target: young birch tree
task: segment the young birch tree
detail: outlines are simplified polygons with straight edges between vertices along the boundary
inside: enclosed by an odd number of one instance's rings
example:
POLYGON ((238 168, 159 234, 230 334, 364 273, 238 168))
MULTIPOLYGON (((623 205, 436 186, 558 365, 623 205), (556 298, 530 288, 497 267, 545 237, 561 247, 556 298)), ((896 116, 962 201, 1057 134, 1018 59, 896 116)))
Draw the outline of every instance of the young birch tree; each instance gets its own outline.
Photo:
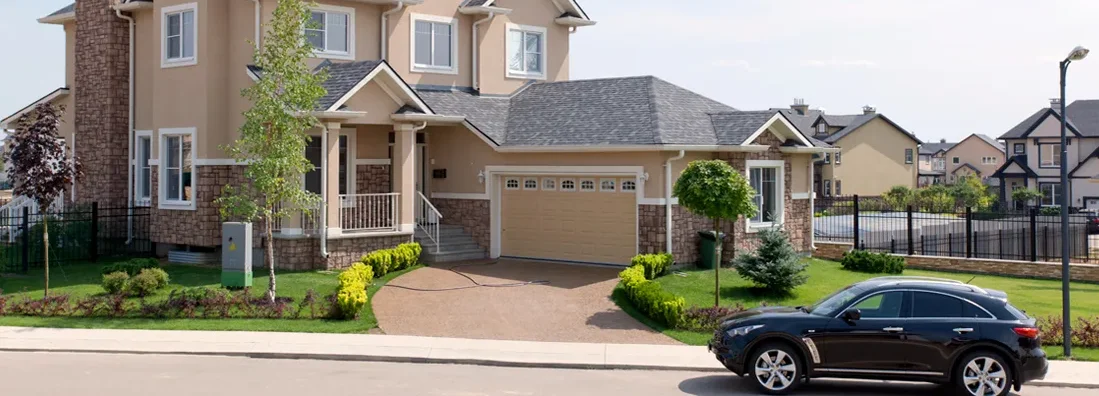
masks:
POLYGON ((49 239, 47 211, 53 202, 76 180, 82 176, 80 162, 74 157, 70 156, 57 132, 64 109, 51 103, 38 104, 31 112, 20 117, 17 122, 17 129, 9 140, 8 147, 4 150, 3 159, 11 164, 9 174, 14 183, 13 195, 24 196, 34 200, 38 207, 43 227, 44 271, 44 295, 49 296, 49 239))
POLYGON ((317 195, 304 190, 301 183, 302 176, 314 168, 304 152, 310 138, 306 132, 318 124, 318 120, 309 114, 326 93, 321 84, 327 77, 325 73, 313 73, 306 63, 315 49, 306 41, 303 28, 310 23, 309 3, 299 0, 278 0, 272 19, 265 27, 265 36, 254 57, 254 64, 262 69, 262 78, 241 93, 253 104, 246 112, 240 138, 224 148, 235 161, 246 164, 244 175, 248 183, 238 186, 225 186, 221 195, 216 201, 223 219, 251 221, 262 220, 266 238, 265 261, 269 271, 267 298, 273 302, 277 293, 272 241, 274 221, 302 211, 308 211, 321 201, 317 195))

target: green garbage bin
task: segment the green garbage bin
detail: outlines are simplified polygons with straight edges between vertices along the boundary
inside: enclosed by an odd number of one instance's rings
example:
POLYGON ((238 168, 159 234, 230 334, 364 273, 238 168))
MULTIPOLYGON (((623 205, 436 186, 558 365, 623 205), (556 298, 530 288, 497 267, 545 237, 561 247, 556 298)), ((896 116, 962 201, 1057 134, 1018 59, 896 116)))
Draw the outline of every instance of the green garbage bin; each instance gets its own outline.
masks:
MULTIPOLYGON (((701 238, 699 246, 700 259, 698 265, 700 268, 713 269, 717 258, 715 258, 715 245, 718 239, 713 231, 702 231, 698 233, 701 238)), ((720 239, 723 240, 725 238, 726 234, 720 232, 720 239)))

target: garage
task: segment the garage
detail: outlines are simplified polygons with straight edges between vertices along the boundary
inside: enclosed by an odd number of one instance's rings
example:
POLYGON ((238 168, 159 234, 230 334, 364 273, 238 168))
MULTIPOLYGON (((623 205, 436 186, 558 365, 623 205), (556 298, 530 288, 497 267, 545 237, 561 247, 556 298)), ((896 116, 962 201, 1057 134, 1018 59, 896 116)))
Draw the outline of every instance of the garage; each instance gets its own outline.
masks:
POLYGON ((619 265, 626 266, 637 252, 637 179, 618 176, 563 176, 539 175, 535 176, 502 176, 501 208, 501 255, 508 257, 619 265))

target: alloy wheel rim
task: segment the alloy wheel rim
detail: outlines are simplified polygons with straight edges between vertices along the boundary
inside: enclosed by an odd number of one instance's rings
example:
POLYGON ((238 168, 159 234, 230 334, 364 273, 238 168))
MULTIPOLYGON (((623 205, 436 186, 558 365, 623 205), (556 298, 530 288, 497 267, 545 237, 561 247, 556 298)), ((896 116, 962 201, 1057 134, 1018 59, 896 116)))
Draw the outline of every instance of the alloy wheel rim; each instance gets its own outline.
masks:
POLYGON ((970 361, 963 369, 963 378, 964 384, 969 393, 975 396, 998 395, 1006 388, 1008 383, 1007 374, 1003 367, 997 360, 987 357, 979 357, 970 361))
POLYGON ((780 350, 768 350, 759 356, 755 364, 754 371, 756 379, 761 385, 770 390, 779 391, 783 390, 791 386, 794 382, 796 378, 796 365, 792 356, 780 350))

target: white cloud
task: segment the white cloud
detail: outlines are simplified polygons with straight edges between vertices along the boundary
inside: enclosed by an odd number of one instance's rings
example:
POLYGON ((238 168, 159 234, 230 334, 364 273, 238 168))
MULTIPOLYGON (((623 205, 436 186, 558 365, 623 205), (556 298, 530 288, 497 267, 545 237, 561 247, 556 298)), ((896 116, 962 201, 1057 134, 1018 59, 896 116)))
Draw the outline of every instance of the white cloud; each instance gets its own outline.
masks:
POLYGON ((802 66, 812 67, 843 68, 876 68, 880 65, 877 61, 862 59, 842 59, 832 58, 825 60, 807 60, 802 62, 802 66))
POLYGON ((751 63, 746 60, 738 59, 720 59, 711 62, 710 65, 714 67, 723 68, 728 68, 741 69, 748 72, 756 72, 760 70, 751 65, 751 63))

